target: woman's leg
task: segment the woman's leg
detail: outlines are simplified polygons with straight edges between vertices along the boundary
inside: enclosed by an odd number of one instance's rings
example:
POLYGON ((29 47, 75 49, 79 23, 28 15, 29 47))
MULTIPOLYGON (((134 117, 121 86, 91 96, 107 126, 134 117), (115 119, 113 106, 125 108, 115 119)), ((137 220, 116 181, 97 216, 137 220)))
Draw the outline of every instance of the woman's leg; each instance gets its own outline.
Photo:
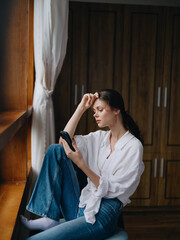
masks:
POLYGON ((85 240, 83 239, 90 240, 94 239, 99 240, 104 239, 106 238, 113 233, 117 223, 119 216, 121 213, 122 208, 122 204, 119 200, 115 199, 103 199, 101 205, 100 209, 97 215, 96 216, 96 221, 93 225, 85 221, 85 217, 83 216, 78 218, 61 224, 57 226, 28 238, 28 240, 81 240, 85 240))
POLYGON ((76 218, 78 209, 80 192, 77 178, 71 160, 67 158, 67 157, 61 144, 54 144, 49 147, 45 156, 43 164, 37 181, 31 198, 29 203, 27 207, 27 210, 41 216, 46 217, 53 219, 57 221, 60 220, 61 212, 66 220, 71 220, 76 218))

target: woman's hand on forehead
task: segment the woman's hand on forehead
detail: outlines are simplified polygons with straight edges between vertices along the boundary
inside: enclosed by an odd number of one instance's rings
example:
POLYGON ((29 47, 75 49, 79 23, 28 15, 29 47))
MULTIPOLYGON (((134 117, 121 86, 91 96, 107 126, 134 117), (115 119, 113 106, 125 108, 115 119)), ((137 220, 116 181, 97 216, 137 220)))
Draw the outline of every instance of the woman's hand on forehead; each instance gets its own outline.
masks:
POLYGON ((96 92, 97 93, 92 94, 94 93, 86 93, 83 97, 80 104, 86 109, 90 108, 94 103, 95 101, 98 97, 98 93, 96 92))

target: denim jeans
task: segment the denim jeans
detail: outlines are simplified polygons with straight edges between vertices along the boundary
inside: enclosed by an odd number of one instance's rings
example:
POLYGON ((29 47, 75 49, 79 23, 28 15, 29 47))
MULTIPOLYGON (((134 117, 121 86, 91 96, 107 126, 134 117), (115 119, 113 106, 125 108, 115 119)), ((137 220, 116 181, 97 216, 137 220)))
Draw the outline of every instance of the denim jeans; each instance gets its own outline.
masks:
POLYGON ((78 208, 79 203, 80 191, 77 176, 71 161, 66 155, 61 144, 54 144, 49 147, 45 156, 44 161, 31 198, 29 203, 27 206, 27 210, 41 216, 50 218, 59 221, 61 213, 66 221, 52 228, 28 238, 28 240, 53 240, 84 239, 95 239, 97 240, 104 239, 114 232, 119 217, 120 216, 123 204, 117 198, 113 199, 102 199, 99 211, 96 215, 96 222, 93 224, 87 223, 83 214, 84 208, 78 208))

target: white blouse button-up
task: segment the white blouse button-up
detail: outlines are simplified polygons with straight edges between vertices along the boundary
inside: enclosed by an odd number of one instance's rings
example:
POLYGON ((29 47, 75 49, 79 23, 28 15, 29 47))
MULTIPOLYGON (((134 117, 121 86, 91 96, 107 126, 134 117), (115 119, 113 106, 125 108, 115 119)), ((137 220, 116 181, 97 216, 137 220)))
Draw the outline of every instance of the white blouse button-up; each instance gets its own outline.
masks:
POLYGON ((97 189, 88 177, 88 183, 81 193, 79 207, 85 207, 84 213, 86 221, 93 224, 95 221, 95 214, 98 213, 102 197, 103 198, 118 198, 122 202, 124 207, 128 203, 130 203, 129 197, 133 194, 137 187, 140 181, 140 178, 144 170, 143 157, 143 147, 140 141, 133 135, 128 131, 119 139, 115 145, 115 150, 111 153, 110 140, 110 131, 104 131, 100 130, 84 136, 79 135, 75 136, 75 140, 77 145, 83 156, 84 160, 90 169, 100 176, 100 184, 97 189))

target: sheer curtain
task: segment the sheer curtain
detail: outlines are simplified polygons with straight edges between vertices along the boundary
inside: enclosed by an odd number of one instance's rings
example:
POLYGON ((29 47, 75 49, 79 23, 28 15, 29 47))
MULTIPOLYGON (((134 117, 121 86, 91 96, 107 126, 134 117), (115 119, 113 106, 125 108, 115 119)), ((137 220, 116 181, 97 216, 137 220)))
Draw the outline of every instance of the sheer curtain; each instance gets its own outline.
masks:
POLYGON ((36 73, 34 94, 33 101, 33 113, 31 137, 31 156, 33 173, 37 176, 41 168, 44 155, 49 145, 55 142, 54 110, 53 109, 52 95, 56 81, 62 66, 66 51, 68 28, 68 22, 69 0, 34 0, 34 44, 35 66, 35 73, 36 73))

